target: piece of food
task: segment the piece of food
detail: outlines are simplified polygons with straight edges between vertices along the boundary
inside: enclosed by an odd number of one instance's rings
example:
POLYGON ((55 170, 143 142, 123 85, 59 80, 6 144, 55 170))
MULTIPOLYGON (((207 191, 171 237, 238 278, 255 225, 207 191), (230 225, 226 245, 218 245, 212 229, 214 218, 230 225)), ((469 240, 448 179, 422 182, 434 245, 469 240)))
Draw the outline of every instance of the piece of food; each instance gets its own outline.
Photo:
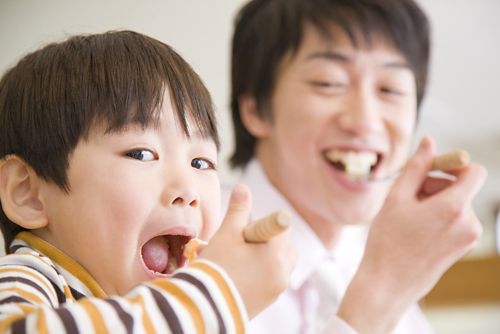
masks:
POLYGON ((434 170, 449 171, 462 168, 466 166, 470 163, 470 157, 467 151, 461 150, 446 153, 435 157, 433 161, 432 168, 434 170))
POLYGON ((288 228, 290 224, 290 218, 288 214, 283 211, 277 211, 260 219, 247 225, 243 231, 244 238, 246 242, 256 243, 265 242, 288 228))
MULTIPOLYGON (((246 226, 243 231, 243 236, 245 241, 251 243, 259 243, 266 242, 273 237, 287 229, 290 224, 290 219, 289 215, 282 211, 276 211, 246 226)), ((205 246, 208 242, 193 237, 184 247, 183 254, 188 263, 196 259, 199 252, 200 247, 205 246)))
POLYGON ((338 168, 344 171, 348 177, 354 180, 363 180, 368 178, 371 172, 373 167, 377 164, 378 159, 376 153, 367 151, 365 152, 357 152, 351 151, 345 152, 337 150, 333 150, 326 154, 327 159, 338 168))
POLYGON ((183 253, 184 259, 185 257, 188 262, 188 263, 196 259, 199 252, 200 247, 204 246, 208 243, 206 241, 196 238, 192 238, 184 247, 183 253))

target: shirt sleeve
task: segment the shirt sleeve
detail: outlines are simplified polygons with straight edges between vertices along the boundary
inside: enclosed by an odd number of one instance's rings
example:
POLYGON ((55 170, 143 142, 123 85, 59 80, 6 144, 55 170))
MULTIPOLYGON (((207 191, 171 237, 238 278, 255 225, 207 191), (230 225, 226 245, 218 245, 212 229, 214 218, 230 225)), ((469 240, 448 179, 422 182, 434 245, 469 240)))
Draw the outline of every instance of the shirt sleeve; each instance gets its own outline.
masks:
POLYGON ((0 332, 23 333, 57 333, 61 332, 82 333, 169 333, 211 333, 215 332, 244 333, 248 319, 244 305, 232 281, 223 269, 211 262, 201 259, 192 262, 189 267, 178 270, 171 278, 155 280, 141 284, 122 297, 117 296, 104 299, 92 297, 86 297, 59 305, 57 293, 50 281, 36 270, 20 266, 0 267, 0 332))

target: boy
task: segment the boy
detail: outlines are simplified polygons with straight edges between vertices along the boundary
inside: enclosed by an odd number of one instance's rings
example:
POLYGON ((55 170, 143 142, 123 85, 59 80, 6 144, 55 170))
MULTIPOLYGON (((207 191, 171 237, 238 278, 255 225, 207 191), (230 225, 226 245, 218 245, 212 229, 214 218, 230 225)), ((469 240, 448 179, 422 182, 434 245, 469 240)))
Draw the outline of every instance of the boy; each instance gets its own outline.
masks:
POLYGON ((285 209, 293 214, 291 233, 293 244, 300 245, 297 266, 292 275, 290 287, 274 303, 251 322, 249 331, 255 333, 352 333, 389 333, 394 328, 397 333, 427 333, 432 331, 416 304, 430 289, 445 270, 476 244, 482 227, 472 209, 472 200, 484 181, 485 169, 475 163, 455 172, 456 181, 439 186, 437 180, 426 177, 435 151, 430 141, 426 138, 394 184, 390 181, 407 161, 426 84, 430 45, 429 22, 419 6, 413 0, 251 0, 241 9, 236 18, 232 49, 232 83, 231 104, 236 145, 231 161, 234 167, 245 167, 243 180, 257 196, 251 212, 256 217, 267 214, 270 210, 285 209), (344 235, 349 225, 372 224, 363 256, 363 243, 355 244, 344 235))
POLYGON ((0 84, 0 173, 1 227, 9 255, 0 260, 0 331, 25 332, 148 332, 244 332, 247 313, 251 318, 285 288, 293 257, 284 237, 280 236, 263 245, 245 244, 240 232, 248 217, 250 198, 247 188, 236 187, 224 224, 198 260, 184 268, 183 246, 192 238, 209 239, 218 227, 219 183, 216 168, 218 137, 212 105, 208 91, 186 62, 168 46, 154 39, 128 31, 85 36, 76 36, 64 42, 50 45, 25 57, 2 77, 0 84), (273 280, 258 273, 267 271, 273 274, 273 280), (239 267, 244 262, 252 271, 239 267))

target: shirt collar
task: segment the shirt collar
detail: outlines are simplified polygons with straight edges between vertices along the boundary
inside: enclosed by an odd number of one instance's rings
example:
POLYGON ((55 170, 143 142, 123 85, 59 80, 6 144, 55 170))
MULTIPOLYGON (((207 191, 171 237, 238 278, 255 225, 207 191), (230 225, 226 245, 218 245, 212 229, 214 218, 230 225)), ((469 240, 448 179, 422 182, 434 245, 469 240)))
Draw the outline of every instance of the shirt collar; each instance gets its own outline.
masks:
POLYGON ((57 270, 64 278, 72 288, 87 296, 90 295, 103 298, 107 296, 95 279, 79 264, 60 250, 51 244, 29 232, 25 231, 18 234, 12 244, 24 244, 50 259, 57 269, 57 270))
POLYGON ((244 171, 241 181, 249 186, 253 196, 252 220, 260 218, 276 210, 282 210, 286 211, 291 215, 292 227, 290 236, 292 244, 296 248, 298 255, 297 264, 291 276, 290 287, 295 290, 301 287, 303 283, 307 280, 324 260, 331 255, 311 228, 302 218, 290 205, 287 201, 273 186, 270 182, 258 161, 253 158, 249 163, 244 171))

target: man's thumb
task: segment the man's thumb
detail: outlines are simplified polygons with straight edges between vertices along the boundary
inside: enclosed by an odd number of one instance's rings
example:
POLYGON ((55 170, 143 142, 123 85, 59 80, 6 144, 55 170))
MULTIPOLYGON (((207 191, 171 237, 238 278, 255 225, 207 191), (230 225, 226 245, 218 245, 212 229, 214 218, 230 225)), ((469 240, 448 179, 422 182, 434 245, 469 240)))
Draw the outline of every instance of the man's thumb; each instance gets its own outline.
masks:
POLYGON ((416 194, 421 188, 423 183, 426 178, 428 173, 431 169, 432 159, 435 150, 434 143, 429 137, 424 137, 421 141, 416 153, 409 159, 402 173, 398 179, 394 187, 401 187, 401 189, 405 189, 410 192, 412 188, 416 194))

